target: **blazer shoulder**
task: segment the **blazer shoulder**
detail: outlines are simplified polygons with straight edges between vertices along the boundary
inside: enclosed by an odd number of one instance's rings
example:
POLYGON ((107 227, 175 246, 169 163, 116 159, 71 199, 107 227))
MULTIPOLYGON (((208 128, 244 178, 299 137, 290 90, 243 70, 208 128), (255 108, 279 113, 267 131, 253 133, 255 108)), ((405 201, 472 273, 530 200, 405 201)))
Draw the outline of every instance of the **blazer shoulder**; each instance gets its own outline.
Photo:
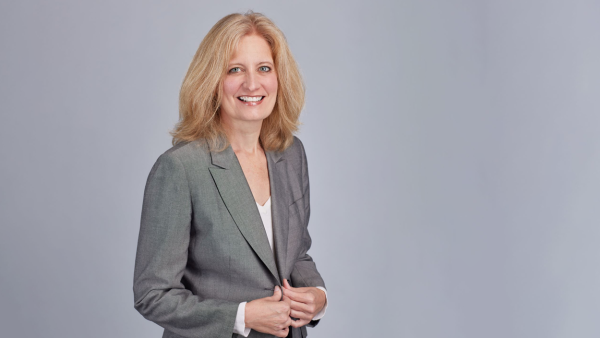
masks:
POLYGON ((297 136, 293 136, 293 142, 291 146, 293 147, 294 146, 302 148, 303 151, 304 147, 302 141, 297 136))
POLYGON ((294 169, 300 176, 304 176, 307 174, 308 168, 305 150, 304 146, 302 142, 298 137, 294 136, 293 142, 284 152, 283 156, 294 169))
POLYGON ((201 139, 189 142, 182 142, 173 146, 160 155, 157 161, 166 160, 175 160, 182 163, 186 167, 190 165, 206 164, 210 163, 210 152, 205 141, 201 139))
POLYGON ((293 142, 284 152, 287 158, 295 158, 293 157, 300 158, 305 157, 305 151, 304 146, 301 140, 296 136, 293 137, 293 142))

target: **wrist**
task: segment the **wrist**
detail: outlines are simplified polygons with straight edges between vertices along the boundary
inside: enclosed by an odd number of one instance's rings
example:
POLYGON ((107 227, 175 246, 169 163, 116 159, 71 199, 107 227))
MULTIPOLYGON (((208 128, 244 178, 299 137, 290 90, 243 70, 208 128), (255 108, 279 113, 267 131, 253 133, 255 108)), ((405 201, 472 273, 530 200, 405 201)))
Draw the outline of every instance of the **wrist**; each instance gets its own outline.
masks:
POLYGON ((247 302, 245 306, 244 315, 244 324, 246 328, 251 328, 251 326, 250 324, 252 320, 253 316, 252 317, 253 311, 253 306, 252 302, 247 302))
POLYGON ((319 313, 323 311, 327 304, 327 293, 323 288, 319 287, 316 288, 320 291, 319 292, 320 301, 318 304, 320 305, 318 310, 317 313, 319 313))
POLYGON ((238 334, 244 337, 248 337, 248 336, 250 332, 250 328, 247 328, 245 324, 245 307, 247 303, 248 302, 243 302, 239 304, 236 316, 233 332, 234 333, 238 334))

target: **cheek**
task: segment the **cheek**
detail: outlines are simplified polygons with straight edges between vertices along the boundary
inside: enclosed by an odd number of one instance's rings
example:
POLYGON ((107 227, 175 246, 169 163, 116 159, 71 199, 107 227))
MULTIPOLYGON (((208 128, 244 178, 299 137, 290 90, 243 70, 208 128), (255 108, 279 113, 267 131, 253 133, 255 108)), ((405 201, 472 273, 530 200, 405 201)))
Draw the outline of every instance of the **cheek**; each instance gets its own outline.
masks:
POLYGON ((276 94, 277 93, 278 85, 277 76, 273 74, 273 75, 268 77, 265 82, 264 85, 265 89, 272 95, 276 94))
POLYGON ((225 79, 223 83, 223 92, 225 96, 227 96, 234 95, 237 91, 237 87, 238 89, 239 85, 235 79, 225 79))

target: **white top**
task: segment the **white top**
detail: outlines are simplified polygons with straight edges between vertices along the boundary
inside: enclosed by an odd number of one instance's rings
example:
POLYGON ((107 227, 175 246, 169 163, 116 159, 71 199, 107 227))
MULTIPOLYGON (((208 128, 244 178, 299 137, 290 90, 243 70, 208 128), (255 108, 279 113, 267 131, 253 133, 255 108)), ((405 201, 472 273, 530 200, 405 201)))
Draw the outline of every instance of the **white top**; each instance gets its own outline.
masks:
MULTIPOLYGON (((260 216, 266 232, 272 252, 274 248, 273 243, 272 212, 271 203, 271 196, 262 207, 258 202, 256 202, 260 215, 260 216)), ((235 322, 234 325, 234 332, 248 338, 251 329, 245 327, 245 306, 247 302, 243 302, 239 304, 235 322)), ((325 306, 318 314, 316 314, 313 320, 321 319, 324 315, 327 307, 327 302, 325 306)), ((318 288, 324 291, 327 300, 327 292, 324 288, 319 286, 318 288)))
POLYGON ((262 207, 258 202, 256 202, 260 215, 263 224, 267 235, 270 246, 273 252, 274 247, 273 242, 273 230, 272 226, 271 205, 271 196, 262 207))

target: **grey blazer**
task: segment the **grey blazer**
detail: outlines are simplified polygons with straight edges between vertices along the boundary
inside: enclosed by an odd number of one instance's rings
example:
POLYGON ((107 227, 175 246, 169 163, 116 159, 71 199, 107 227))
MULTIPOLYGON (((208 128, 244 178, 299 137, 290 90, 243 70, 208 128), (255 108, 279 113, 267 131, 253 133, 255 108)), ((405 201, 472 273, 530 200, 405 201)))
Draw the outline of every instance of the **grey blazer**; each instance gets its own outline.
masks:
MULTIPOLYGON (((295 137, 293 144, 283 152, 266 152, 271 189, 274 254, 270 247, 254 198, 235 154, 230 146, 222 152, 211 151, 204 140, 178 144, 161 155, 151 169, 145 189, 133 284, 135 307, 145 318, 156 323, 164 328, 163 338, 242 337, 232 332, 239 303, 273 295, 275 285, 281 286, 284 278, 296 287, 325 285, 312 259, 307 253, 312 243, 307 228, 310 214, 308 169, 303 144, 295 137)), ((306 337, 306 327, 290 329, 290 336, 295 338, 306 337)), ((249 337, 274 337, 252 330, 249 337)))

